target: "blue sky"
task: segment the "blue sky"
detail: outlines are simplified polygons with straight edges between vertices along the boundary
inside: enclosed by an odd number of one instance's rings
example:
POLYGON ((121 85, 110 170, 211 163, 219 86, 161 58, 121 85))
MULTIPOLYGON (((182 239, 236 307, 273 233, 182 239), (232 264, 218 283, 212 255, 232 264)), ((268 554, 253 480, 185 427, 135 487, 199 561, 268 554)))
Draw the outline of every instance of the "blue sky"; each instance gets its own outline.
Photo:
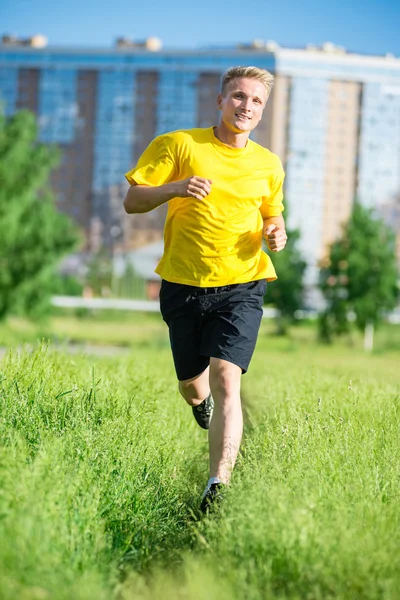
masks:
POLYGON ((1 33, 12 33, 23 37, 38 33, 46 34, 51 45, 95 46, 111 47, 118 36, 132 37, 138 40, 153 36, 161 38, 165 48, 193 48, 209 45, 234 44, 238 42, 248 42, 256 38, 277 41, 281 46, 300 47, 308 43, 321 44, 328 41, 344 46, 349 51, 372 54, 392 53, 400 57, 400 2, 396 0, 332 0, 328 3, 315 0, 182 0, 144 0, 140 2, 133 0, 67 0, 61 3, 51 0, 7 0, 1 3, 0 13, 1 33))

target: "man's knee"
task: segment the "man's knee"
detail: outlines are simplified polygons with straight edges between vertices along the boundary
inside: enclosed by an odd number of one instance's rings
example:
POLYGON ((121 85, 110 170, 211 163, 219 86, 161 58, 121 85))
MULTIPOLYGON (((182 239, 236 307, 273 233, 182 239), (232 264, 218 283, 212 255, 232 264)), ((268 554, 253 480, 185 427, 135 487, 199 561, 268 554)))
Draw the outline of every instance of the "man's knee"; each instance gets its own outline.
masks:
POLYGON ((194 406, 199 403, 199 399, 197 398, 198 394, 196 386, 192 382, 184 381, 178 381, 178 388, 182 396, 189 405, 194 406))
POLYGON ((186 380, 178 382, 178 387, 182 396, 190 406, 195 406, 201 403, 208 395, 210 390, 209 383, 209 368, 208 368, 196 377, 186 380))
POLYGON ((232 402, 240 399, 240 389, 242 368, 226 360, 213 358, 210 363, 210 383, 211 391, 215 400, 221 399, 227 402, 232 402))

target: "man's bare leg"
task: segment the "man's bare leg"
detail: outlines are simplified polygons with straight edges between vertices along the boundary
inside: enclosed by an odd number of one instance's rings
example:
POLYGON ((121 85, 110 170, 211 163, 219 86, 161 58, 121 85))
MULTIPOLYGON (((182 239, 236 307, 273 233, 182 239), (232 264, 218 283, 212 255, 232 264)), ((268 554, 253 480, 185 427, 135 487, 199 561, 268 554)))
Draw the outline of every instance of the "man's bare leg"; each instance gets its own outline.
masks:
POLYGON ((210 395, 210 389, 215 401, 214 410, 212 414, 211 424, 208 420, 209 431, 210 476, 201 503, 201 509, 205 514, 219 495, 220 486, 229 482, 237 457, 242 437, 243 427, 243 419, 241 406, 240 389, 242 371, 240 367, 222 359, 210 358, 210 366, 203 373, 191 379, 179 382, 179 392, 194 411, 210 395))
POLYGON ((179 391, 188 404, 193 407, 201 404, 211 391, 214 399, 215 405, 209 431, 210 467, 210 478, 217 478, 224 483, 228 483, 236 460, 242 438, 243 422, 240 394, 241 374, 241 368, 234 364, 221 359, 211 358, 209 367, 198 376, 184 381, 179 381, 179 391))
POLYGON ((192 406, 192 413, 198 425, 205 430, 209 429, 214 407, 214 402, 210 392, 209 381, 209 367, 207 367, 203 373, 191 379, 179 382, 179 389, 188 404, 192 406))
POLYGON ((243 419, 240 394, 240 389, 242 370, 237 365, 221 359, 211 358, 210 363, 210 385, 215 405, 209 431, 210 469, 210 478, 217 478, 224 484, 228 483, 238 455, 243 431, 243 419))
POLYGON ((188 380, 180 381, 178 385, 181 395, 190 406, 197 406, 203 402, 206 397, 210 394, 209 367, 207 367, 201 374, 188 380))

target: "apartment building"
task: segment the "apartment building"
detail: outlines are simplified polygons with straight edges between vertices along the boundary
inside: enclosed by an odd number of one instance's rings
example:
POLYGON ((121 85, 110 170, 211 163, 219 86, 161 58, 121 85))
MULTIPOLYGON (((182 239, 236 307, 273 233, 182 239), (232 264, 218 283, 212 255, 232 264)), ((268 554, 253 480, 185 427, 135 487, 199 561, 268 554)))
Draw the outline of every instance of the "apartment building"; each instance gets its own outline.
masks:
POLYGON ((301 230, 301 250, 308 262, 307 281, 311 285, 316 281, 318 262, 350 213, 354 199, 381 210, 384 215, 397 214, 400 194, 400 59, 390 56, 371 56, 354 54, 331 44, 300 49, 281 48, 273 42, 259 42, 235 47, 185 51, 163 50, 159 41, 153 38, 139 44, 121 38, 112 49, 63 48, 47 46, 42 36, 37 36, 30 41, 5 38, 0 46, 0 92, 6 114, 11 116, 17 109, 28 108, 37 115, 40 141, 58 145, 63 151, 61 164, 52 177, 59 208, 71 215, 86 233, 89 248, 97 248, 101 243, 132 249, 161 238, 166 206, 145 215, 123 216, 122 204, 126 186, 123 174, 132 167, 148 143, 157 135, 170 130, 210 126, 217 123, 218 116, 215 101, 222 72, 233 64, 252 64, 269 70, 275 74, 275 86, 261 122, 252 135, 253 139, 280 155, 286 171, 285 193, 290 225, 301 230))

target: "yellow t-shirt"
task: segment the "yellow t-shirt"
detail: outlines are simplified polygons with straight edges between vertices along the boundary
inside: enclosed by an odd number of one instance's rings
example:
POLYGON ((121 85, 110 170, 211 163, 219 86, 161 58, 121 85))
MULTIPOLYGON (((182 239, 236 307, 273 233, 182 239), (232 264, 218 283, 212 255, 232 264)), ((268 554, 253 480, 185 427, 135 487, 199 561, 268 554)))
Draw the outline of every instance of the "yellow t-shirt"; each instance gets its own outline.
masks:
POLYGON ((209 287, 248 282, 265 278, 270 281, 276 279, 276 274, 269 256, 262 251, 262 236, 263 218, 280 215, 283 209, 282 200, 282 188, 284 173, 279 157, 249 139, 245 148, 233 148, 222 143, 214 136, 214 131, 211 127, 171 132, 155 138, 140 158, 136 167, 125 175, 129 183, 155 186, 196 176, 212 180, 211 193, 201 201, 194 198, 174 198, 169 201, 164 231, 164 254, 155 271, 164 279, 171 282, 204 287, 209 287))

